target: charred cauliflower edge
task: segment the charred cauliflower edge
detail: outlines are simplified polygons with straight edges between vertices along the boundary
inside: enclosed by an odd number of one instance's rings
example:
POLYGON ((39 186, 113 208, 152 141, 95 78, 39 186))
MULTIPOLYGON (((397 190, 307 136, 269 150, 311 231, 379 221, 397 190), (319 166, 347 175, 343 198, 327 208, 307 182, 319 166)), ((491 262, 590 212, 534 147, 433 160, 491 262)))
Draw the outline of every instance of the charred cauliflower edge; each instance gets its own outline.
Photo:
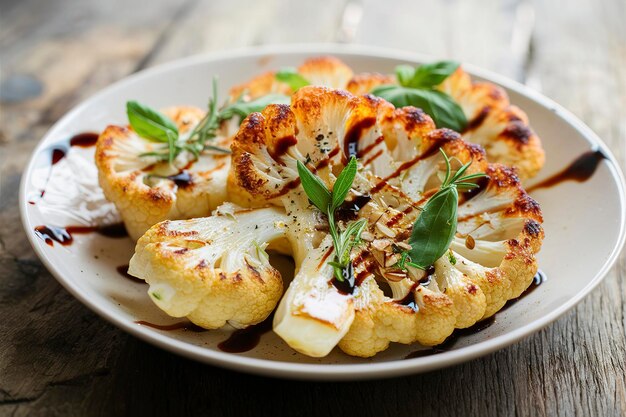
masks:
MULTIPOLYGON (((96 145, 95 160, 98 170, 99 182, 107 199, 115 204, 131 238, 137 240, 154 224, 167 219, 178 219, 205 216, 227 199, 227 176, 230 166, 231 160, 229 155, 214 155, 202 154, 196 162, 189 153, 181 153, 171 164, 157 161, 153 158, 140 156, 143 153, 154 151, 159 144, 140 137, 130 127, 113 125, 107 127, 100 135, 96 145)), ((204 117, 204 111, 194 107, 177 107, 167 109, 163 112, 174 121, 182 134, 189 132, 204 117)), ((227 134, 217 140, 220 145, 229 146, 231 141, 227 134)))
MULTIPOLYGON (((474 82, 468 74, 460 67, 437 88, 451 96, 461 107, 468 121, 468 126, 462 134, 464 140, 481 145, 485 150, 489 160, 516 168, 521 179, 533 178, 545 164, 545 155, 540 139, 530 127, 526 113, 518 107, 510 103, 507 93, 500 87, 490 82, 474 82)), ((349 81, 346 89, 354 94, 366 94, 378 85, 398 83, 395 77, 376 73, 363 73, 357 75, 349 81)))
POLYGON ((367 357, 387 348, 389 342, 439 344, 456 328, 467 327, 499 310, 507 300, 518 296, 528 286, 537 270, 535 254, 540 248, 543 236, 540 207, 522 188, 514 171, 501 165, 487 163, 480 147, 464 142, 456 132, 435 128, 431 118, 416 108, 395 109, 383 100, 368 96, 358 97, 343 91, 306 86, 293 95, 291 106, 269 106, 261 113, 252 114, 245 120, 233 142, 233 183, 251 196, 250 204, 283 206, 290 216, 291 205, 307 205, 295 168, 296 160, 305 161, 330 188, 347 159, 351 142, 356 144, 361 166, 353 191, 354 197, 368 195, 372 198, 355 216, 369 219, 367 238, 361 250, 352 253, 358 285, 352 294, 346 294, 334 287, 323 259, 329 249, 323 247, 323 239, 310 239, 318 242, 316 272, 298 273, 281 301, 274 319, 274 330, 294 349, 312 356, 325 356, 336 343, 348 354, 367 357), (460 203, 458 234, 451 247, 452 253, 435 262, 433 272, 426 277, 422 271, 408 271, 403 277, 387 260, 386 248, 406 244, 412 223, 437 186, 440 156, 435 150, 441 148, 463 163, 473 160, 472 171, 486 171, 490 178, 480 191, 460 203), (387 283, 393 294, 386 295, 377 282, 387 283), (330 320, 323 316, 323 309, 339 312, 330 320), (414 299, 413 308, 402 304, 406 297, 414 299), (317 331, 326 335, 325 341, 314 340, 317 331))
MULTIPOLYGON (((464 142, 456 132, 435 128, 431 118, 415 107, 399 109, 375 97, 316 87, 304 87, 294 94, 291 106, 270 105, 261 113, 253 113, 244 120, 232 145, 232 166, 219 172, 228 178, 228 193, 193 216, 203 216, 226 199, 254 209, 242 208, 229 203, 219 206, 209 218, 184 221, 168 221, 155 225, 139 241, 128 272, 149 282, 151 299, 170 316, 185 317, 205 328, 219 328, 227 323, 239 328, 263 321, 277 305, 273 330, 296 350, 311 356, 325 356, 337 345, 348 354, 367 357, 387 348, 390 342, 439 344, 456 328, 466 327, 497 312, 507 300, 518 296, 529 285, 537 269, 535 258, 543 238, 540 208, 523 190, 514 170, 501 165, 486 163, 483 148, 464 142), (462 196, 459 207, 459 228, 450 253, 437 260, 429 272, 394 269, 398 247, 406 246, 409 231, 420 210, 436 190, 441 163, 439 148, 462 163, 473 161, 470 172, 484 171, 490 176, 478 192, 462 196), (351 254, 359 284, 348 294, 332 284, 333 271, 326 262, 332 251, 326 220, 309 202, 300 186, 296 166, 298 160, 309 164, 330 188, 352 152, 360 158, 360 168, 349 198, 369 196, 370 202, 351 211, 353 218, 366 218, 369 223, 360 248, 351 254), (283 297, 281 275, 268 263, 265 250, 272 248, 295 257, 296 275, 283 297), (265 219, 261 228, 258 217, 265 219)), ((149 226, 164 218, 190 217, 173 211, 176 203, 153 194, 172 195, 178 185, 167 177, 177 173, 156 171, 155 179, 146 179, 153 167, 135 167, 136 161, 123 159, 129 148, 136 154, 149 151, 149 142, 133 143, 134 133, 127 128, 108 127, 99 140, 96 159, 107 198, 115 199, 132 236, 138 236, 149 226), (148 213, 152 204, 161 218, 148 213)), ((528 128, 525 114, 509 104, 505 92, 489 83, 474 83, 460 69, 439 87, 457 100, 470 120, 483 118, 477 129, 463 133, 466 139, 485 142, 489 155, 501 160, 514 150, 509 158, 523 176, 529 176, 543 165, 543 152, 538 138, 528 128)), ((388 76, 363 74, 353 76, 351 69, 332 57, 307 60, 297 71, 314 83, 357 90, 393 81, 388 76)), ((245 90, 252 98, 271 92, 292 93, 288 86, 278 82, 270 72, 230 91, 233 98, 245 90)), ((170 113, 182 132, 202 117, 201 110, 184 108, 170 113)), ((185 161, 177 161, 176 166, 185 167, 185 161)))
MULTIPOLYGON (((230 156, 203 153, 195 163, 191 155, 183 153, 171 164, 158 162, 153 158, 138 155, 152 151, 159 145, 140 137, 127 126, 108 126, 99 137, 96 148, 96 161, 100 184, 108 200, 114 203, 119 211, 131 238, 137 240, 153 225, 166 219, 182 219, 206 216, 220 204, 228 200, 226 180, 230 165, 230 156), (185 181, 171 179, 184 172, 185 181)), ((343 87, 353 75, 351 69, 337 59, 329 57, 307 59, 297 70, 317 84, 334 87, 343 87)), ((273 71, 253 78, 250 82, 232 88, 230 92, 231 103, 245 92, 247 101, 269 93, 292 94, 287 85, 276 81, 273 71)), ((176 123, 182 135, 191 131, 204 115, 204 111, 194 107, 182 106, 167 109, 163 112, 176 123)), ((221 136, 217 138, 215 144, 222 147, 228 147, 238 126, 238 120, 232 120, 222 125, 221 136)))

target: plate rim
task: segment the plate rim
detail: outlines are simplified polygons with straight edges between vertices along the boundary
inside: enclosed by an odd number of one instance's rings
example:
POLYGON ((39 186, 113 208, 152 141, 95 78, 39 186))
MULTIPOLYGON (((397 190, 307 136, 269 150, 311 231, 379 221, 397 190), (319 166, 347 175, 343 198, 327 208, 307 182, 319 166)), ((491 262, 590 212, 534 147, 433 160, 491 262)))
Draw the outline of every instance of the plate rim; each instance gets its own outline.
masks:
MULTIPOLYGON (((418 63, 434 58, 431 56, 402 50, 357 44, 307 43, 303 44, 267 45, 230 49, 199 54, 157 65, 127 76, 100 90, 75 106, 49 128, 34 149, 22 174, 19 192, 20 215, 25 233, 37 256, 60 284, 79 301, 102 318, 135 337, 181 356, 222 367, 266 376, 316 380, 349 380, 382 378, 413 374, 444 368, 480 357, 513 344, 547 326, 575 306, 600 283, 615 263, 621 252, 626 240, 626 213, 622 212, 616 244, 602 266, 588 284, 561 306, 542 317, 516 330, 465 347, 428 357, 359 364, 319 364, 284 362, 267 359, 253 358, 197 346, 137 325, 89 298, 88 294, 70 279, 65 278, 45 253, 42 241, 33 234, 27 211, 26 191, 36 158, 49 136, 58 126, 63 124, 111 90, 122 88, 140 78, 174 70, 191 65, 236 58, 297 54, 339 54, 366 57, 392 59, 418 63)), ((469 73, 489 80, 530 99, 555 114, 579 132, 592 148, 600 148, 607 157, 609 169, 618 186, 620 207, 626 207, 626 181, 618 163, 610 149, 587 125, 563 107, 544 95, 509 78, 469 64, 462 63, 469 73)))

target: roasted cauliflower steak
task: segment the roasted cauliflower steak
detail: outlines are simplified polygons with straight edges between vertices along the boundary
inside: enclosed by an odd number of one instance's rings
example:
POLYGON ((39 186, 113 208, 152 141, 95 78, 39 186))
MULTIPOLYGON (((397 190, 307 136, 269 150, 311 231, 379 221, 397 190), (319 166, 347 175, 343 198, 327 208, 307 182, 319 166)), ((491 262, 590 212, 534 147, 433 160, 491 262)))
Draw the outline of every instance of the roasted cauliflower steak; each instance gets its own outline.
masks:
POLYGON ((283 210, 272 208, 244 209, 225 202, 211 216, 204 218, 162 222, 150 228, 139 240, 129 266, 129 273, 145 280, 150 286, 148 292, 155 304, 169 315, 175 317, 187 317, 191 322, 208 329, 221 328, 227 323, 236 328, 243 328, 262 321, 273 311, 283 291, 281 274, 270 264, 266 249, 271 242, 279 247, 285 247, 279 242, 286 236, 288 219, 283 210))
POLYGON ((293 244, 297 273, 279 304, 274 320, 274 331, 296 350, 311 356, 325 356, 337 345, 349 355, 368 357, 386 349, 391 342, 433 345, 441 343, 457 328, 468 327, 498 311, 510 299, 516 297, 530 284, 537 270, 536 256, 543 238, 541 211, 538 205, 522 188, 514 170, 498 164, 488 164, 481 147, 463 141, 460 135, 448 129, 436 129, 430 117, 420 110, 412 107, 397 109, 383 100, 368 95, 356 96, 344 91, 312 86, 299 89, 292 98, 292 105, 270 105, 263 112, 250 114, 241 125, 232 145, 231 187, 240 187, 254 205, 272 205, 283 209, 293 225, 303 218, 313 219, 322 215, 307 201, 297 171, 297 161, 304 162, 330 189, 351 155, 358 156, 359 168, 340 220, 340 229, 354 219, 367 219, 368 223, 360 246, 352 250, 351 259, 354 271, 353 285, 337 282, 327 264, 334 247, 323 229, 324 219, 306 233, 299 233, 287 239, 293 244), (398 248, 406 247, 414 220, 441 183, 440 173, 443 162, 440 148, 458 164, 472 162, 468 172, 485 172, 488 176, 477 191, 462 194, 459 201, 457 232, 449 251, 426 270, 397 268, 398 248), (306 240, 307 255, 299 253, 298 240, 306 240))
MULTIPOLYGON (((437 87, 440 91, 447 93, 460 105, 469 123, 464 132, 459 132, 466 141, 481 145, 485 150, 489 161, 499 163, 516 168, 518 176, 523 179, 534 177, 543 166, 545 161, 545 156, 540 139, 530 127, 527 115, 518 107, 511 104, 507 94, 502 88, 492 83, 472 80, 469 74, 460 67, 437 87)), ((375 86, 398 83, 394 76, 377 73, 355 73, 344 63, 336 58, 324 56, 308 59, 296 71, 315 86, 322 86, 346 90, 357 95, 368 94, 375 86)), ((251 98, 277 92, 289 95, 294 93, 287 85, 276 80, 275 72, 267 72, 231 90, 231 97, 235 97, 247 90, 251 98)))
MULTIPOLYGON (((181 153, 171 164, 143 155, 162 145, 142 138, 126 126, 108 126, 101 134, 96 147, 96 163, 99 175, 99 182, 107 199, 115 204, 131 237, 136 240, 151 226, 166 219, 184 219, 205 216, 226 200, 228 195, 227 176, 231 161, 228 155, 206 151, 198 159, 186 152, 181 153)), ((352 70, 338 59, 331 57, 319 57, 306 60, 298 69, 299 73, 315 84, 333 87, 343 87, 353 75, 352 70)), ((268 72, 230 90, 230 103, 240 99, 249 101, 271 93, 277 93, 289 95, 293 93, 288 85, 277 80, 274 72, 268 72)), ((196 107, 182 106, 167 109, 163 112, 176 123, 181 134, 190 133, 206 113, 196 107)), ((228 148, 241 119, 236 118, 223 123, 218 136, 211 144, 228 148)))
MULTIPOLYGON (((540 139, 531 128, 526 113, 516 106, 510 103, 507 93, 500 87, 492 83, 472 81, 469 74, 460 67, 436 88, 451 96, 460 106, 468 121, 465 131, 459 132, 466 141, 478 144, 483 147, 490 162, 495 162, 516 168, 519 176, 523 179, 534 177, 543 166, 545 161, 545 155, 540 139)), ((355 94, 368 94, 375 86, 397 83, 396 77, 374 73, 356 74, 348 83, 346 89, 355 94)))
MULTIPOLYGON (((156 143, 141 137, 128 126, 109 125, 100 135, 96 145, 95 160, 98 170, 99 182, 107 199, 115 204, 131 238, 137 240, 154 224, 167 219, 181 219, 205 216, 227 199, 227 178, 231 160, 230 155, 203 151, 197 160, 190 153, 182 152, 172 163, 159 161, 153 157, 141 155, 153 151, 162 144, 156 143)), ((174 121, 182 136, 190 132, 203 117, 206 112, 194 107, 175 107, 166 109, 162 112, 174 121)), ((224 147, 228 147, 236 127, 229 123, 224 123, 220 137, 216 138, 214 144, 224 147)))

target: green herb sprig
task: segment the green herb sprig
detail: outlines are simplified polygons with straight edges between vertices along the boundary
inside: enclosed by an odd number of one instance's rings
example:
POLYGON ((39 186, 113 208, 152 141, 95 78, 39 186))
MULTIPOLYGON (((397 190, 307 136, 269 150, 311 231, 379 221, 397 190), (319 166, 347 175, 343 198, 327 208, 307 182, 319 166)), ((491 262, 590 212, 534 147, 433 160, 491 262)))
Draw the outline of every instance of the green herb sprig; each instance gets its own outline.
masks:
MULTIPOLYGON (((402 253, 402 257, 396 266, 403 269, 409 266, 424 270, 444 255, 449 248, 457 228, 458 189, 469 189, 479 187, 476 183, 470 181, 487 176, 483 173, 464 175, 471 164, 471 161, 463 165, 452 175, 450 160, 444 151, 440 149, 446 164, 446 172, 441 187, 426 203, 415 222, 409 242, 411 249, 402 253)), ((449 256, 451 263, 456 263, 454 256, 450 251, 449 256)))
POLYGON ((275 78, 279 81, 287 84, 291 89, 294 92, 301 88, 311 84, 308 80, 298 73, 296 68, 290 67, 285 67, 280 70, 275 74, 275 78))
POLYGON ((243 94, 234 102, 225 106, 221 109, 217 109, 217 83, 214 77, 212 97, 209 101, 207 113, 185 139, 181 139, 177 126, 171 119, 159 112, 147 106, 134 101, 127 101, 127 115, 131 126, 138 135, 152 141, 167 143, 164 147, 155 151, 139 154, 143 157, 154 157, 159 161, 167 161, 171 163, 182 151, 188 151, 197 159, 202 151, 207 150, 215 152, 229 154, 229 149, 210 144, 211 140, 216 138, 218 130, 222 122, 237 116, 242 120, 250 113, 260 111, 270 104, 287 104, 291 101, 288 96, 277 94, 269 94, 250 101, 244 101, 243 94))
MULTIPOLYGON (((174 151, 179 135, 178 129, 174 122, 168 117, 161 113, 151 108, 136 101, 128 101, 126 105, 127 109, 127 116, 132 129, 140 136, 155 142, 163 142, 167 143, 168 157, 170 164, 174 158, 174 151)), ((141 154, 141 156, 155 154, 153 153, 141 154)))
POLYGON ((413 106, 420 108, 432 117, 437 127, 449 128, 458 132, 463 132, 467 125, 467 120, 460 106, 448 94, 434 89, 456 70, 460 64, 454 61, 440 61, 428 64, 424 64, 416 68, 408 65, 401 65, 396 67, 396 75, 399 85, 382 85, 372 88, 371 94, 381 97, 398 107, 413 106))
POLYGON ((344 231, 339 231, 335 218, 335 211, 342 205, 350 190, 357 172, 357 162, 354 155, 339 175, 331 192, 326 186, 321 179, 311 172, 301 161, 297 162, 299 176, 304 190, 310 200, 328 219, 330 232, 335 250, 335 255, 333 260, 327 263, 333 267, 335 278, 341 282, 350 278, 344 275, 350 265, 350 253, 353 247, 360 243, 360 236, 368 222, 364 219, 349 223, 344 231))

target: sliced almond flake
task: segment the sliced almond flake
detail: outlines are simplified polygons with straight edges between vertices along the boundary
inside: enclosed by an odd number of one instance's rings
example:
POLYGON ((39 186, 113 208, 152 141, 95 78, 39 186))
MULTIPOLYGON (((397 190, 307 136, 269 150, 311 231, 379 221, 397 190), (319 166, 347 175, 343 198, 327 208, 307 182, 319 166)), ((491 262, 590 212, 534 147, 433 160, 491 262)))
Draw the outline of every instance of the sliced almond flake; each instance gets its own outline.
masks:
POLYGON ((410 250, 413 248, 408 243, 402 242, 396 242, 396 246, 398 246, 398 247, 406 250, 410 250))
POLYGON ((372 242, 372 247, 373 247, 378 250, 382 251, 386 248, 391 245, 391 241, 387 239, 377 239, 373 241, 372 242))
POLYGON ((390 267, 396 264, 401 259, 401 255, 399 254, 390 254, 392 255, 388 255, 385 260, 385 267, 390 267))
POLYGON ((491 220, 491 214, 487 212, 483 212, 482 214, 481 212, 480 218, 486 222, 490 222, 491 220))
POLYGON ((376 250, 374 250, 371 252, 377 262, 380 266, 384 266, 385 257, 383 252, 376 250))
POLYGON ((398 282, 406 278, 406 273, 402 272, 385 272, 384 275, 387 280, 394 282, 398 282))
POLYGON ((380 222, 379 222, 375 224, 377 225, 376 226, 379 231, 385 235, 391 238, 393 238, 396 236, 396 232, 394 231, 390 228, 380 222))
POLYGON ((467 235, 466 239, 465 240, 465 246, 469 249, 471 250, 474 249, 475 245, 475 241, 473 237, 471 235, 467 235))

